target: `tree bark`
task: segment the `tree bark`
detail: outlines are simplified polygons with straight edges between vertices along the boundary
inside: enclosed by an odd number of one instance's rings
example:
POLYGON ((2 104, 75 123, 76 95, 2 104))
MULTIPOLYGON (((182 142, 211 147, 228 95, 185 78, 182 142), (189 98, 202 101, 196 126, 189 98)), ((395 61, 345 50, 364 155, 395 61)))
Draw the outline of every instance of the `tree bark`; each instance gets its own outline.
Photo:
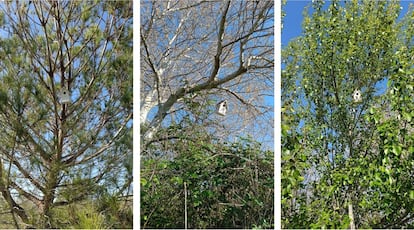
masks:
POLYGON ((353 209, 351 200, 349 200, 348 208, 350 223, 350 229, 353 230, 355 229, 355 225, 354 218, 353 209))

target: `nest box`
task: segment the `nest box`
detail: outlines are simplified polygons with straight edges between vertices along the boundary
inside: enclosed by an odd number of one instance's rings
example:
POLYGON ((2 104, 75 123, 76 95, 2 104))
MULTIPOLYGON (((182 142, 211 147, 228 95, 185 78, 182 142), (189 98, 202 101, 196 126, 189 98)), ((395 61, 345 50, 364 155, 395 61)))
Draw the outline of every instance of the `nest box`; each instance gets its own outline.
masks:
POLYGON ((70 92, 68 90, 64 89, 63 88, 60 94, 60 103, 63 104, 67 104, 71 102, 70 96, 70 92))
POLYGON ((220 102, 216 105, 216 113, 220 115, 225 116, 227 111, 227 100, 224 100, 220 102))
POLYGON ((359 103, 362 102, 362 95, 360 91, 361 90, 355 90, 353 94, 353 98, 355 103, 359 103))

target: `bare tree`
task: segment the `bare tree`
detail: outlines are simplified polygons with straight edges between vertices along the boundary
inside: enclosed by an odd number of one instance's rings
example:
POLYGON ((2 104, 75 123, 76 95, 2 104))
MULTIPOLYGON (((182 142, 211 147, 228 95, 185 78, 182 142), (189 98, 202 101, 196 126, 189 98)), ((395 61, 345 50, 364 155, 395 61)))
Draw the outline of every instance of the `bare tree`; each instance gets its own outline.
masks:
POLYGON ((262 131, 262 137, 273 135, 272 105, 266 101, 266 97, 273 101, 273 90, 273 1, 141 1, 141 90, 140 119, 142 144, 146 145, 165 138, 174 138, 165 134, 161 129, 166 126, 177 123, 188 117, 192 122, 209 127, 211 131, 222 137, 234 136, 242 134, 258 135, 262 131), (215 104, 223 100, 228 100, 228 112, 226 116, 219 116, 214 113, 215 104))

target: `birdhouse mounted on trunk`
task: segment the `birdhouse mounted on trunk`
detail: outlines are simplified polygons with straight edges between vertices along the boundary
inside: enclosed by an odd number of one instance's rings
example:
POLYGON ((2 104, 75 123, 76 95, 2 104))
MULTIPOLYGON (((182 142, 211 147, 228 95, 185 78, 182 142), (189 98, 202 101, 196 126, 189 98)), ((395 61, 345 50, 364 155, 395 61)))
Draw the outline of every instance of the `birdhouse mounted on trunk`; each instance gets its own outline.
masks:
POLYGON ((70 95, 69 91, 65 89, 62 89, 60 93, 60 103, 63 104, 67 104, 71 102, 70 95))
POLYGON ((220 101, 216 106, 216 113, 220 115, 225 116, 227 111, 227 100, 222 100, 224 101, 220 101))

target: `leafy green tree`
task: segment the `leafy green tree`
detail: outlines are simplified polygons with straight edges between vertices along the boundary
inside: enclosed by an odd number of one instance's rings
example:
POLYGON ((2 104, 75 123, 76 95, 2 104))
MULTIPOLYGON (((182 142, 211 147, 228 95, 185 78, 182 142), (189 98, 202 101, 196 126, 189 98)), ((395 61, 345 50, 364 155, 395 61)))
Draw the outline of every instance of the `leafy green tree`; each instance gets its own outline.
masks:
POLYGON ((273 152, 261 150, 260 144, 246 138, 234 143, 225 143, 212 139, 205 135, 199 133, 197 141, 183 139, 170 144, 169 151, 180 152, 177 156, 171 159, 144 158, 141 175, 141 224, 143 228, 180 228, 185 226, 185 210, 187 207, 188 228, 250 228, 254 227, 271 228, 273 224, 273 198, 273 152), (187 192, 187 206, 185 206, 185 192, 187 192))
POLYGON ((132 169, 132 2, 66 1, 17 1, 0 3, 2 20, 0 54, 2 58, 0 62, 0 110, 1 138, 0 153, 2 161, 0 165, 0 191, 14 216, 19 220, 17 227, 31 226, 43 228, 52 228, 62 226, 53 214, 55 209, 85 200, 98 199, 102 191, 117 197, 131 194, 132 169), (63 93, 69 96, 69 100, 65 102, 63 93), (33 208, 39 212, 32 212, 33 208))
POLYGON ((413 71, 412 63, 413 51, 413 12, 412 7, 402 20, 398 20, 400 8, 399 2, 371 1, 328 2, 316 1, 312 4, 312 15, 305 14, 303 25, 303 35, 290 43, 282 52, 283 71, 282 78, 282 225, 288 228, 347 228, 351 226, 358 228, 371 228, 410 227, 413 222, 413 202, 414 194, 412 168, 412 138, 413 134, 412 121, 413 71), (354 94, 357 90, 361 92, 362 101, 355 100, 354 94), (386 90, 380 88, 387 83, 386 90))

